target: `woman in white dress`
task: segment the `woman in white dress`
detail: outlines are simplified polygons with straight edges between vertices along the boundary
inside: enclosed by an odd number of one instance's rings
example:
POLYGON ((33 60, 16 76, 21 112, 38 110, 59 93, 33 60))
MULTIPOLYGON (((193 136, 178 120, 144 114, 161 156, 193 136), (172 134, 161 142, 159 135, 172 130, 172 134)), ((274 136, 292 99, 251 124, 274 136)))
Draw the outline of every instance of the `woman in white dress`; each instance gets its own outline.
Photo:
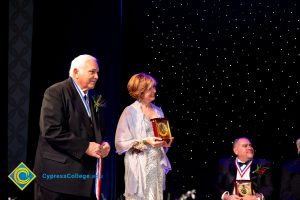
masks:
POLYGON ((125 153, 124 161, 125 167, 125 191, 124 195, 127 200, 163 200, 163 191, 165 188, 165 176, 171 168, 169 161, 166 155, 166 153, 171 144, 173 139, 168 143, 155 136, 152 128, 151 119, 164 117, 163 110, 152 103, 155 99, 156 87, 157 81, 152 77, 144 73, 140 73, 132 76, 127 85, 130 96, 137 100, 125 108, 121 115, 117 126, 115 138, 116 153, 121 154, 125 153))

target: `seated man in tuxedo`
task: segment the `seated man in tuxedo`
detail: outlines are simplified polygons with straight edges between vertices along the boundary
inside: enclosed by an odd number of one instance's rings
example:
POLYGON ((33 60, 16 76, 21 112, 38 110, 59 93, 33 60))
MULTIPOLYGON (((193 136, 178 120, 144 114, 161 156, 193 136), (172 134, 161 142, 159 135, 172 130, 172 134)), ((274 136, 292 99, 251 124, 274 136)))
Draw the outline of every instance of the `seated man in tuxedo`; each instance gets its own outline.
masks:
POLYGON ((287 163, 283 166, 282 173, 280 196, 281 200, 300 200, 300 137, 296 142, 298 155, 296 159, 287 163))
POLYGON ((251 143, 249 139, 244 137, 235 139, 233 146, 233 151, 236 157, 232 157, 228 159, 222 159, 219 164, 219 172, 216 186, 217 185, 220 197, 223 200, 258 200, 269 199, 271 195, 273 189, 271 181, 270 164, 267 160, 254 158, 254 150, 251 143))

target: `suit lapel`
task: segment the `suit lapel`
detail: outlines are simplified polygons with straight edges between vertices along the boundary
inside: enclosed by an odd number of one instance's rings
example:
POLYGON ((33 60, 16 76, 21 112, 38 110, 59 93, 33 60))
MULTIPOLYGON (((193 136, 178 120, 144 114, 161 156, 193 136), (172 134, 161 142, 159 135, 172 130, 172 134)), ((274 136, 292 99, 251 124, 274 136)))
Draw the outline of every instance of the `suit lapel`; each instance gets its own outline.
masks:
POLYGON ((82 122, 83 122, 86 129, 87 133, 88 134, 90 138, 94 138, 94 134, 92 129, 91 128, 91 121, 88 115, 84 105, 79 94, 78 93, 70 77, 67 82, 68 84, 69 89, 70 87, 71 94, 70 98, 72 99, 73 105, 74 105, 76 110, 79 112, 80 118, 82 118, 82 122))
POLYGON ((230 174, 233 178, 231 179, 236 179, 237 169, 235 165, 235 161, 234 163, 235 160, 232 160, 229 165, 229 168, 230 174))
POLYGON ((256 169, 259 164, 257 160, 255 159, 253 159, 253 160, 250 171, 250 180, 252 181, 253 187, 253 188, 256 192, 260 186, 260 178, 262 178, 255 173, 253 173, 256 169))
MULTIPOLYGON (((99 115, 98 114, 95 110, 93 105, 94 105, 93 101, 92 96, 91 97, 92 92, 89 92, 89 98, 91 114, 93 127, 94 134, 96 141, 96 142, 100 143, 102 140, 101 134, 99 126, 97 122, 99 121, 98 118, 99 115)), ((99 110, 98 111, 99 113, 99 110)))
POLYGON ((230 159, 229 163, 228 164, 228 170, 227 179, 228 177, 227 181, 228 180, 227 184, 229 184, 231 189, 232 188, 234 187, 234 182, 236 179, 237 170, 234 163, 234 159, 230 159))
POLYGON ((254 178, 255 175, 253 175, 253 171, 255 171, 257 167, 258 163, 259 162, 255 159, 253 159, 250 170, 250 179, 254 178))

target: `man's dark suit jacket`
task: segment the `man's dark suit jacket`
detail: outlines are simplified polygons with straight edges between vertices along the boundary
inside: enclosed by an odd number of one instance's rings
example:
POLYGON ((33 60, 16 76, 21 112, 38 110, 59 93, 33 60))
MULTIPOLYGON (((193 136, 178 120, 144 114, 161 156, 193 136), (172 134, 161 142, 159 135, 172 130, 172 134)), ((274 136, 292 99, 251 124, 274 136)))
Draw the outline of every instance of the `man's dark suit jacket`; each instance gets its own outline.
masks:
POLYGON ((49 87, 45 92, 40 115, 40 135, 37 148, 35 161, 34 172, 36 175, 36 183, 49 190, 56 192, 89 197, 92 194, 94 178, 83 179, 78 176, 90 176, 95 175, 96 163, 96 158, 88 156, 85 152, 88 148, 89 142, 94 141, 100 143, 102 139, 101 134, 99 121, 100 121, 98 113, 95 113, 93 106, 93 101, 91 98, 91 91, 89 91, 90 106, 92 119, 90 119, 86 111, 83 103, 73 83, 71 78, 55 84, 49 87), (46 180, 49 175, 58 175, 58 177, 46 180))
MULTIPOLYGON (((220 160, 219 165, 219 170, 216 187, 219 193, 219 197, 221 197, 224 192, 227 191, 231 194, 234 188, 234 182, 236 178, 237 170, 235 164, 235 159, 237 158, 227 158, 225 159, 220 160)), ((253 159, 253 161, 250 168, 250 177, 254 191, 257 193, 262 193, 266 199, 270 198, 273 188, 272 186, 270 170, 266 170, 270 172, 263 175, 259 175, 255 173, 251 173, 256 170, 257 166, 264 166, 270 168, 270 164, 267 160, 261 159, 253 159)))
POLYGON ((300 158, 297 159, 288 163, 283 166, 282 174, 281 187, 281 193, 280 191, 281 199, 284 200, 300 200, 300 158))

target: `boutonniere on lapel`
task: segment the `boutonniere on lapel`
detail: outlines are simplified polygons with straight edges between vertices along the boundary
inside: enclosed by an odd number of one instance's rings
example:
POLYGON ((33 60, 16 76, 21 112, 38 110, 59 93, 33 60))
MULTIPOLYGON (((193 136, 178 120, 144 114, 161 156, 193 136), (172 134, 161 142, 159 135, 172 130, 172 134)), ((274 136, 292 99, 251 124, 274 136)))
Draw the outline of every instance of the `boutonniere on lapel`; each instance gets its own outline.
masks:
POLYGON ((258 164, 256 168, 252 173, 259 176, 264 175, 266 174, 269 168, 269 167, 259 165, 258 164))
POLYGON ((94 106, 95 111, 98 112, 99 108, 101 107, 105 107, 106 105, 106 103, 102 97, 102 95, 94 95, 96 96, 92 96, 92 98, 94 106))

